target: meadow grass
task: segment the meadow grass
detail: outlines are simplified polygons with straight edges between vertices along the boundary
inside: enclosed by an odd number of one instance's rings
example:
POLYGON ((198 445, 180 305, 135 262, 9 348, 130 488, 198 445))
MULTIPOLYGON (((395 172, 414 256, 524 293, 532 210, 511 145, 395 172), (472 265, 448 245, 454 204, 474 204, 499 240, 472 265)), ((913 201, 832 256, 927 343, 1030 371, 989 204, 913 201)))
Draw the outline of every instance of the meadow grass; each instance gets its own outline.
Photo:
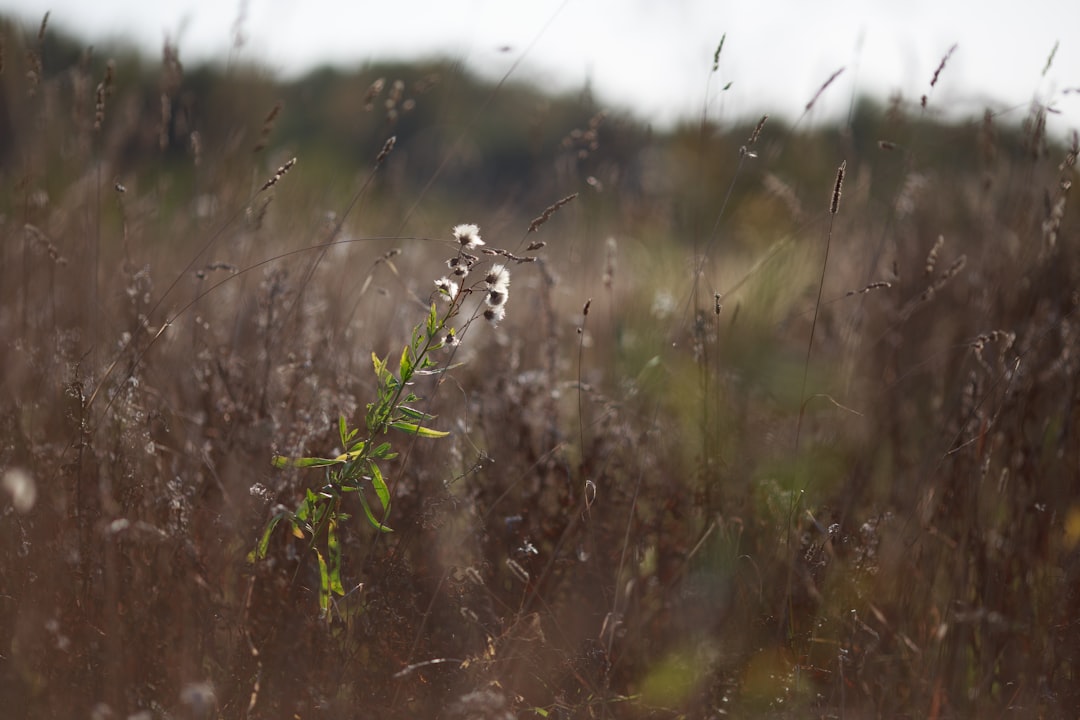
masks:
POLYGON ((1078 224, 1067 203, 1079 148, 1048 135, 1050 99, 971 123, 936 122, 932 89, 947 63, 928 73, 927 97, 881 109, 859 102, 847 126, 702 121, 657 134, 586 99, 548 98, 509 83, 486 88, 450 64, 321 72, 289 85, 245 67, 187 69, 170 43, 159 66, 76 51, 42 25, 38 33, 4 25, 0 226, 0 425, 0 696, 15 717, 448 717, 1070 717, 1080 703, 1080 444, 1077 389, 1078 224))

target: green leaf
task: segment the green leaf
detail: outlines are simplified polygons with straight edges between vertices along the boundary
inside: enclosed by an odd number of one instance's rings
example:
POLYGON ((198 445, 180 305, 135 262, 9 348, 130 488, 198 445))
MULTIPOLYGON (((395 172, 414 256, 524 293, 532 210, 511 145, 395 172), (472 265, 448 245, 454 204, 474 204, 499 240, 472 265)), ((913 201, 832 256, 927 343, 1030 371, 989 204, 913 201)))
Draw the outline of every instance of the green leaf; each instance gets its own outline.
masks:
POLYGON ((331 521, 328 525, 328 537, 327 541, 330 560, 329 567, 329 589, 340 596, 344 596, 344 589, 342 585, 340 574, 342 557, 340 544, 336 530, 337 522, 331 521))
POLYGON ((271 536, 277 525, 283 518, 288 516, 288 512, 282 512, 274 515, 267 524, 255 549, 250 552, 247 557, 248 562, 254 562, 258 559, 262 559, 266 557, 271 536))
POLYGON ((348 433, 347 422, 345 417, 342 413, 339 417, 339 431, 342 447, 348 446, 348 433))
POLYGON ((399 376, 406 382, 410 376, 411 377, 413 366, 411 359, 411 349, 408 345, 403 348, 400 363, 399 376))
POLYGON ((390 497, 389 490, 380 469, 373 461, 369 466, 371 472, 372 484, 384 511, 384 516, 389 513, 390 497))
POLYGON ((436 304, 433 302, 431 305, 426 324, 426 328, 428 337, 434 337, 439 331, 439 324, 436 304))
POLYGON ((382 379, 384 375, 388 374, 386 370, 386 362, 381 360, 376 353, 372 352, 372 359, 375 373, 377 378, 382 379))
POLYGON ((300 468, 323 467, 342 463, 345 456, 340 456, 334 459, 313 457, 309 458, 291 458, 280 456, 274 456, 272 462, 274 466, 280 469, 289 468, 300 468))
POLYGON ((318 558, 320 576, 319 605, 322 614, 327 618, 329 614, 330 598, 330 585, 329 574, 327 564, 323 556, 317 548, 315 551, 318 558))
POLYGON ((306 521, 310 518, 312 510, 318 501, 314 493, 308 488, 305 498, 299 505, 295 514, 296 520, 302 522, 306 521))
POLYGON ((408 418, 421 422, 433 420, 437 417, 404 405, 399 405, 398 409, 401 414, 408 418))
POLYGON ((393 428, 407 433, 430 438, 440 438, 448 436, 451 433, 447 432, 434 430, 417 424, 403 421, 397 421, 388 424, 393 428))
POLYGON ((374 515, 363 493, 361 491, 357 496, 360 500, 362 506, 369 522, 373 527, 382 532, 387 533, 394 532, 391 528, 380 522, 374 515))
POLYGON ((397 455, 390 453, 392 445, 388 442, 384 442, 378 446, 371 452, 370 457, 374 459, 390 459, 397 455))
POLYGON ((347 452, 340 455, 333 459, 333 464, 345 464, 363 456, 363 448, 365 444, 362 440, 347 452))

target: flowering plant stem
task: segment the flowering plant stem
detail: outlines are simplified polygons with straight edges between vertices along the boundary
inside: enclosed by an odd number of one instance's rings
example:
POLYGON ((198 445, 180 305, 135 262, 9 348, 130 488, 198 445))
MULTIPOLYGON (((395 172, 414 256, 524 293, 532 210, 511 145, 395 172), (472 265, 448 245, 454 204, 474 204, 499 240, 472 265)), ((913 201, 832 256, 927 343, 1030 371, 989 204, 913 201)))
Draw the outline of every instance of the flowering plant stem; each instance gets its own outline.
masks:
POLYGON ((444 316, 439 315, 436 305, 432 302, 426 320, 413 328, 411 340, 403 349, 396 373, 391 370, 389 357, 381 359, 373 352, 372 359, 377 381, 376 401, 368 403, 365 419, 366 433, 361 439, 359 427, 350 428, 346 417, 340 416, 338 426, 343 452, 333 458, 274 456, 273 465, 279 468, 325 468, 325 481, 319 490, 308 489, 295 510, 279 510, 268 522, 248 560, 254 561, 265 558, 274 529, 283 520, 288 522, 295 537, 309 540, 309 548, 317 557, 320 579, 319 602, 322 615, 329 617, 331 594, 345 595, 341 577, 341 549, 337 528, 351 516, 342 510, 342 500, 350 492, 358 499, 368 521, 378 532, 393 532, 386 522, 391 506, 390 490, 380 464, 398 457, 389 441, 379 441, 392 429, 419 437, 440 438, 449 434, 425 426, 434 417, 411 406, 420 399, 409 389, 416 374, 434 374, 442 371, 430 357, 431 352, 444 346, 440 336, 447 323, 458 311, 459 305, 453 302, 444 316), (379 503, 374 509, 366 494, 370 488, 379 503))

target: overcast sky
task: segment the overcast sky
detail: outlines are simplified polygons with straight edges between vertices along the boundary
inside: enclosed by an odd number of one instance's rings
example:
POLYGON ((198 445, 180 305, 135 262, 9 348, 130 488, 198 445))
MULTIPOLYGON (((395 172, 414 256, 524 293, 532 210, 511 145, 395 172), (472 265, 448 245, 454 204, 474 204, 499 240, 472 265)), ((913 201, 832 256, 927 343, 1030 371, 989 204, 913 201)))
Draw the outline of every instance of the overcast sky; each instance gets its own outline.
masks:
MULTIPOLYGON (((228 56, 240 16, 244 56, 291 77, 326 62, 349 66, 375 59, 441 54, 462 61, 485 76, 497 78, 522 58, 514 77, 560 90, 581 88, 587 79, 600 99, 662 126, 679 117, 698 117, 707 101, 711 117, 722 120, 771 114, 795 119, 825 80, 842 67, 844 71, 814 107, 815 120, 846 114, 855 88, 884 100, 898 92, 915 103, 928 90, 935 70, 953 43, 957 46, 930 97, 930 107, 977 116, 987 104, 997 110, 1028 104, 1037 97, 1062 111, 1049 119, 1053 130, 1061 132, 1080 126, 1080 0, 772 0, 768 2, 713 0, 398 0, 394 2, 298 0, 0 0, 0 11, 35 26, 49 9, 51 26, 78 33, 90 45, 118 37, 158 55, 164 36, 175 40, 185 63, 228 56), (713 52, 726 33, 718 74, 711 75, 713 52), (1048 72, 1042 74, 1055 43, 1060 43, 1048 72)), ((1015 110, 1008 117, 1022 118, 1023 110, 1015 110)))

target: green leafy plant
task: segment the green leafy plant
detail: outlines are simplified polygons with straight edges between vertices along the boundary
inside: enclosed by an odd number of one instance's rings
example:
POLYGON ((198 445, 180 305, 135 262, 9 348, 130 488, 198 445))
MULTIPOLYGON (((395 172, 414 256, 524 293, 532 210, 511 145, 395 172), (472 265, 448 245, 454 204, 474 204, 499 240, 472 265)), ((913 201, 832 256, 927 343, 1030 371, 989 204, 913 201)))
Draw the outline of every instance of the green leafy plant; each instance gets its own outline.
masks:
MULTIPOLYGON (((317 490, 308 488, 295 510, 279 510, 269 520, 248 559, 252 562, 265 558, 275 529, 285 520, 296 538, 306 539, 318 562, 320 582, 319 603, 321 612, 328 617, 332 594, 345 595, 341 579, 342 557, 339 528, 351 515, 343 510, 344 500, 350 493, 357 498, 369 524, 380 533, 394 532, 387 522, 391 506, 391 489, 381 466, 399 455, 385 438, 392 430, 416 437, 441 438, 450 434, 427 426, 435 417, 415 406, 422 400, 411 390, 417 376, 443 374, 451 365, 435 362, 432 353, 443 348, 458 346, 458 333, 448 324, 460 314, 465 297, 480 290, 484 297, 465 325, 481 315, 494 324, 504 317, 510 277, 504 265, 492 265, 484 280, 461 292, 457 282, 445 277, 435 281, 436 294, 449 304, 441 315, 438 302, 432 300, 425 319, 413 328, 410 341, 403 348, 395 371, 388 355, 385 359, 372 352, 373 367, 376 378, 376 399, 366 405, 363 435, 359 426, 351 427, 345 415, 339 417, 338 427, 342 453, 334 457, 273 457, 272 464, 278 468, 324 468, 324 482, 317 490), (370 491, 377 503, 368 498, 370 491)), ((460 245, 457 254, 446 262, 456 278, 464 279, 480 259, 466 251, 484 244, 475 225, 458 225, 453 232, 460 245)), ((508 254, 503 251, 491 250, 492 254, 508 254)))

